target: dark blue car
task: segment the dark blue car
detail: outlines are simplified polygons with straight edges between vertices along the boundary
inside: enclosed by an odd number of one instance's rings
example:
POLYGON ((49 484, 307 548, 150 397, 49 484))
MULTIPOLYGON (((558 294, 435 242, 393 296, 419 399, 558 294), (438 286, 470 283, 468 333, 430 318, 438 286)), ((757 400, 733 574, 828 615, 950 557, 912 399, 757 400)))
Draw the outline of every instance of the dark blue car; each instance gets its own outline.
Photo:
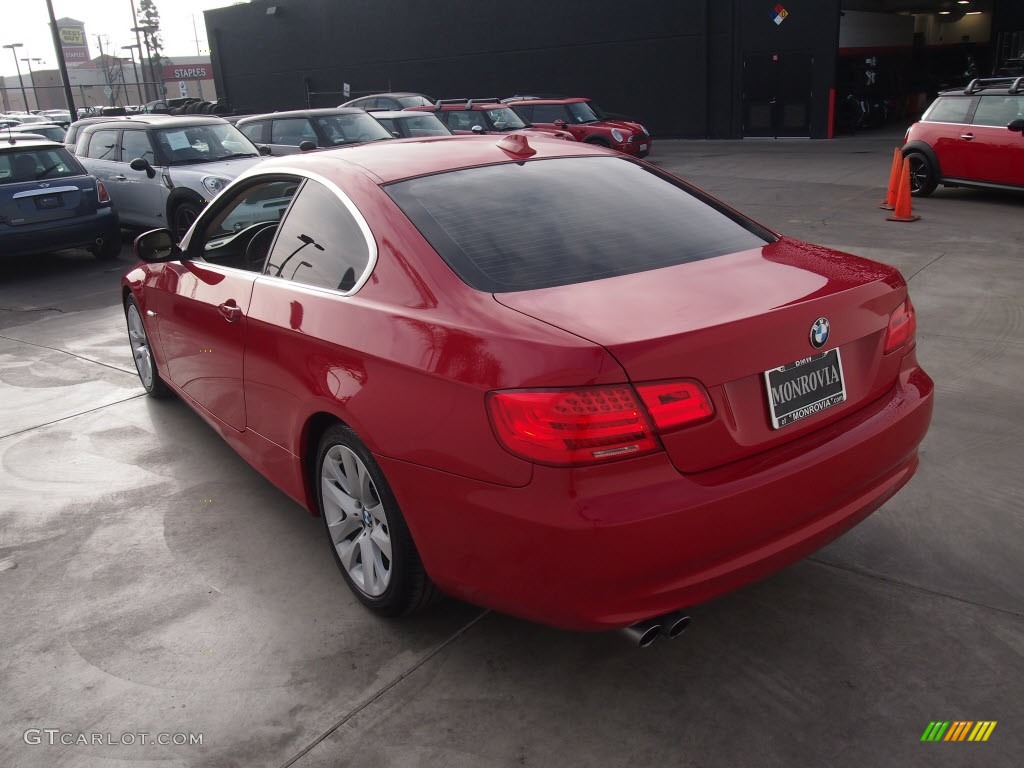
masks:
POLYGON ((62 144, 40 138, 28 139, 0 135, 0 255, 29 255, 70 248, 87 248, 99 259, 114 259, 121 252, 121 237, 118 216, 102 183, 88 173, 62 144))

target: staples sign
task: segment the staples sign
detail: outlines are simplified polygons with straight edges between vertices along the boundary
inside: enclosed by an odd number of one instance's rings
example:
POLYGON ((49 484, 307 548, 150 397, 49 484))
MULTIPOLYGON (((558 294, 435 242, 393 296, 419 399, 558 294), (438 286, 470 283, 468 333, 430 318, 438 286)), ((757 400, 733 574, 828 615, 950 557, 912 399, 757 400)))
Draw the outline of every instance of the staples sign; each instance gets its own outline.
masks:
POLYGON ((204 64, 197 64, 193 65, 169 65, 165 67, 164 78, 168 80, 175 80, 179 81, 190 80, 200 80, 209 78, 209 66, 204 64))

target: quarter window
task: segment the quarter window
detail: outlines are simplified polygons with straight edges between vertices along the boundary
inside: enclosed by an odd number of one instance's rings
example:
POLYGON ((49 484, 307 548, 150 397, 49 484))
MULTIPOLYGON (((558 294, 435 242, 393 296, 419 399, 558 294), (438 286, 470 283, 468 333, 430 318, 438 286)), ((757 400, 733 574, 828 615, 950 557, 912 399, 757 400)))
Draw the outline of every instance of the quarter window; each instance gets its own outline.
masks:
POLYGON ((117 131, 113 130, 101 130, 93 133, 90 140, 87 157, 93 159, 116 160, 117 138, 117 131))
POLYGON ((974 100, 966 97, 939 97, 922 119, 929 122, 966 123, 969 112, 974 100))
POLYGON ((297 196, 282 225, 266 268, 266 274, 314 286, 347 292, 353 289, 368 266, 370 257, 369 245, 354 216, 334 192, 318 182, 307 180, 297 196))

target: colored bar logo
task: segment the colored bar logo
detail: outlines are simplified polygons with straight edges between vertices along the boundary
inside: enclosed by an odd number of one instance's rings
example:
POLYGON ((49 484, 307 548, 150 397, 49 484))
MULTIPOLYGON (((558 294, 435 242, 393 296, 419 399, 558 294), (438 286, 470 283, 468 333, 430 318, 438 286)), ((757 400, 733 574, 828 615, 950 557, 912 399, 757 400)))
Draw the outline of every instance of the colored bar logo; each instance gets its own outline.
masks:
POLYGON ((931 721, 920 738, 922 742, 933 742, 944 741, 961 742, 965 741, 978 742, 988 741, 998 721, 931 721))

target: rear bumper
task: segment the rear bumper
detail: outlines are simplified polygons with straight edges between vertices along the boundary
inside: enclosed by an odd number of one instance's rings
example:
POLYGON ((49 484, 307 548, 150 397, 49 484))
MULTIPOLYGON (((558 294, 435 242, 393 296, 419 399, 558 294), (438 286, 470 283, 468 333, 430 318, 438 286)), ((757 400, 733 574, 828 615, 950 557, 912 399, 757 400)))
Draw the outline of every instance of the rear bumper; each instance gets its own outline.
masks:
POLYGON ((440 588, 460 598, 541 623, 576 630, 611 629, 714 598, 767 575, 824 546, 876 510, 908 481, 918 466, 917 448, 930 426, 934 385, 909 353, 897 386, 885 397, 821 431, 774 450, 708 472, 681 475, 663 453, 602 466, 570 470, 536 466, 531 484, 520 488, 501 487, 378 456, 404 512, 426 568, 440 588))
POLYGON ((12 256, 39 254, 63 249, 94 246, 98 237, 105 239, 117 234, 119 227, 119 220, 116 211, 110 206, 98 210, 96 214, 84 217, 36 225, 8 226, 0 223, 0 254, 12 256))

